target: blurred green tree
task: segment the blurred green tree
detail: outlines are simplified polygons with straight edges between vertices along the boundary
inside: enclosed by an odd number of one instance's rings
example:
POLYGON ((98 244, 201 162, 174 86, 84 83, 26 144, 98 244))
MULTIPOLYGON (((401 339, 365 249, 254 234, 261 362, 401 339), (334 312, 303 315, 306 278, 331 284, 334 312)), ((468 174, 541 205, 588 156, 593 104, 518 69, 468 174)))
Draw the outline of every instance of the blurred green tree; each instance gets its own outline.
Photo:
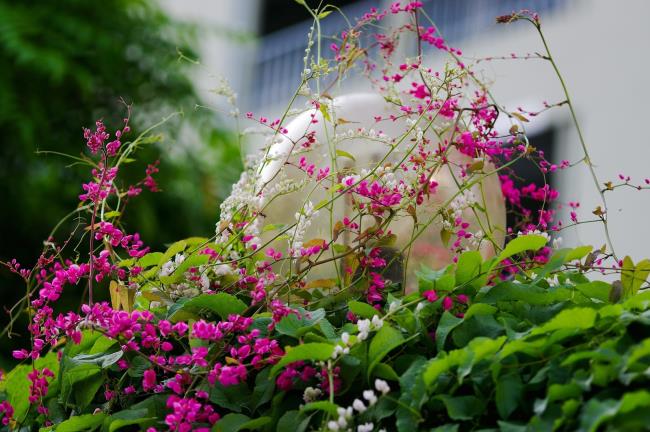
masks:
MULTIPOLYGON (((100 2, 81 0, 52 1, 46 0, 0 0, 0 114, 0 186, 2 202, 0 214, 0 260, 15 258, 29 266, 33 263, 52 227, 77 205, 82 183, 91 177, 85 167, 65 167, 71 161, 51 154, 36 154, 40 150, 78 155, 85 147, 81 127, 94 125, 94 119, 103 118, 109 126, 119 126, 126 111, 121 98, 134 106, 134 133, 172 112, 183 111, 186 115, 177 117, 160 129, 166 136, 161 147, 148 149, 143 155, 155 160, 161 152, 160 172, 157 178, 164 194, 144 193, 134 201, 125 218, 130 230, 140 232, 146 242, 155 247, 188 235, 212 235, 218 214, 218 206, 241 170, 239 148, 234 137, 219 126, 216 116, 208 111, 195 109, 198 99, 177 52, 191 55, 195 32, 191 26, 172 21, 151 2, 144 0, 107 0, 100 2)), ((4 270, 0 272, 1 305, 9 306, 25 292, 19 280, 4 270)), ((145 161, 130 167, 127 176, 135 182, 144 176, 145 161)), ((0 312, 0 327, 7 317, 0 312)))

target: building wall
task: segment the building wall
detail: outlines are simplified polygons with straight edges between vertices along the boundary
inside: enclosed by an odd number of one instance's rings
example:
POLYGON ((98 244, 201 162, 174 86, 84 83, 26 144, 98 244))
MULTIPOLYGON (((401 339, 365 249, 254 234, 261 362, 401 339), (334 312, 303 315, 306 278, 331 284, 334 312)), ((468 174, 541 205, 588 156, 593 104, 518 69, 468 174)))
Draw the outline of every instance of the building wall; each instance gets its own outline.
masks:
MULTIPOLYGON (((616 183, 618 173, 630 174, 637 183, 650 176, 650 136, 643 130, 649 113, 650 87, 646 84, 650 65, 648 50, 650 35, 647 17, 650 13, 650 2, 639 0, 616 2, 604 0, 568 1, 566 7, 547 17, 542 16, 543 29, 553 55, 563 75, 576 109, 591 156, 601 182, 612 180, 616 183)), ((556 102, 564 99, 560 85, 549 63, 541 60, 511 61, 494 61, 486 67, 486 73, 496 80, 493 89, 496 98, 512 110, 521 105, 541 108, 541 101, 556 102)), ((650 256, 650 191, 621 189, 606 194, 609 206, 610 231, 618 254, 629 254, 636 259, 650 256)), ((493 31, 464 42, 462 46, 465 55, 480 57, 498 54, 540 52, 543 47, 533 27, 522 22, 497 28, 493 31)), ((559 176, 558 184, 563 202, 580 200, 581 204, 580 219, 595 219, 591 212, 600 202, 596 188, 585 165, 566 170, 559 176)), ((529 127, 537 130, 552 126, 559 127, 557 158, 576 161, 583 155, 566 107, 549 111, 532 120, 529 127)), ((600 224, 586 224, 564 232, 565 244, 591 244, 599 246, 605 242, 600 224)), ((561 220, 569 221, 568 211, 564 211, 561 220)))

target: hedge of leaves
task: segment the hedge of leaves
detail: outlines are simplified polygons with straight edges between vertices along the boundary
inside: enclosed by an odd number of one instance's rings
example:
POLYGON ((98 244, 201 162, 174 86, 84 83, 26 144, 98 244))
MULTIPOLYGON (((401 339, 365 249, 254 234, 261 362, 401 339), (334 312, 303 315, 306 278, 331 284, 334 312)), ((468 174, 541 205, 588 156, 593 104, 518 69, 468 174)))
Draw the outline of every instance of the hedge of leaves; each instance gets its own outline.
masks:
MULTIPOLYGON (((536 430, 642 430, 648 425, 650 349, 650 293, 630 284, 636 279, 627 277, 623 291, 602 281, 590 281, 579 268, 591 257, 589 248, 557 250, 547 264, 509 280, 486 284, 489 274, 498 272, 496 262, 538 248, 546 242, 542 236, 530 235, 514 239, 498 258, 483 262, 477 252, 465 252, 456 263, 441 271, 421 270, 419 291, 404 296, 394 291, 380 310, 355 297, 324 297, 315 289, 309 311, 299 307, 276 322, 269 312, 255 313, 242 299, 224 292, 180 300, 152 320, 170 322, 223 322, 234 314, 249 315, 257 339, 268 338, 277 341, 285 353, 275 361, 250 370, 247 378, 234 385, 210 385, 204 369, 195 363, 190 371, 193 382, 187 391, 204 391, 208 402, 217 409, 220 418, 211 429, 215 431, 259 430, 264 431, 353 430, 498 430, 513 431, 536 430), (318 389, 318 372, 303 380, 295 375, 287 386, 287 370, 328 370, 330 381, 318 389), (329 394, 327 386, 338 388, 329 394)), ((36 371, 47 367, 53 374, 43 402, 51 425, 40 430, 72 431, 87 430, 126 430, 159 426, 169 414, 169 387, 158 387, 153 393, 144 389, 152 362, 143 353, 119 349, 125 341, 125 331, 108 338, 101 326, 89 323, 79 344, 65 344, 35 361, 36 371), (106 396, 114 388, 121 389, 121 394, 106 396)), ((27 430, 44 423, 44 416, 29 406, 32 366, 25 364, 13 369, 0 383, 0 393, 15 409, 10 425, 27 430)), ((230 365, 237 362, 236 355, 222 348, 230 343, 227 337, 213 344, 196 337, 193 330, 174 340, 174 353, 203 345, 230 365)), ((172 256, 199 240, 175 244, 166 254, 151 253, 139 259, 151 276, 172 256)), ((195 265, 207 255, 196 255, 187 259, 195 265)), ((146 296, 138 299, 135 305, 141 307, 148 303, 146 296)))

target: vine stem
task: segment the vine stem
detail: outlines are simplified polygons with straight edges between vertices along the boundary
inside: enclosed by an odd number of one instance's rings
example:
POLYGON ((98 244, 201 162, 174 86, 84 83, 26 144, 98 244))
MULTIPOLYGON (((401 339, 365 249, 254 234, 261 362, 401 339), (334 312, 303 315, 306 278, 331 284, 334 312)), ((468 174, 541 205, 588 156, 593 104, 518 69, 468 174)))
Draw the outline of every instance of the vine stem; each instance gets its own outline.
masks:
POLYGON ((546 52, 546 58, 551 64, 563 90, 573 123, 576 129, 578 136, 584 155, 583 160, 586 164, 600 197, 605 214, 600 217, 603 224, 606 240, 614 258, 618 260, 609 231, 608 223, 607 219, 608 215, 608 211, 606 199, 602 190, 590 156, 588 148, 575 112, 573 104, 563 77, 551 53, 545 37, 541 29, 541 23, 530 19, 526 19, 534 25, 539 35, 546 52))
POLYGON ((103 187, 105 178, 108 168, 107 164, 108 160, 106 153, 103 156, 103 167, 102 174, 99 185, 98 196, 94 199, 93 212, 91 217, 89 247, 89 268, 88 291, 88 302, 91 307, 93 303, 93 291, 94 255, 93 257, 94 252, 95 222, 100 199, 100 195, 103 187))

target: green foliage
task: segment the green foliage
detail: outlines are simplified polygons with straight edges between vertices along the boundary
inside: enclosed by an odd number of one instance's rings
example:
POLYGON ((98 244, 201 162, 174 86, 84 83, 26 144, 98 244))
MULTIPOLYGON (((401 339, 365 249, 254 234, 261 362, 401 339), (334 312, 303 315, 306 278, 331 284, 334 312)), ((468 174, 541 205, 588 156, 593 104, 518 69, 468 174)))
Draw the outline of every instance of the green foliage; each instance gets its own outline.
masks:
MULTIPOLYGON (((150 145, 142 149, 140 162, 129 163, 121 173, 125 182, 136 183, 143 178, 146 165, 163 155, 157 179, 165 194, 152 194, 146 191, 130 204, 123 217, 147 244, 157 247, 192 233, 211 235, 220 204, 241 171, 239 148, 235 138, 222 129, 213 112, 194 109, 199 99, 186 73, 186 65, 178 60, 178 51, 193 57, 193 46, 196 42, 194 29, 189 25, 173 22, 148 0, 110 0, 102 2, 75 0, 56 2, 0 0, 0 60, 4 66, 0 72, 0 184, 12 186, 3 188, 3 210, 0 216, 0 260, 16 258, 25 265, 33 264, 51 228, 77 205, 82 183, 90 180, 90 169, 51 152, 77 156, 86 150, 80 125, 92 126, 97 119, 104 118, 110 132, 127 113, 120 99, 133 104, 133 132, 124 137, 132 140, 141 130, 141 125, 149 125, 174 112, 184 112, 156 130, 157 149, 150 145)), ((23 291, 16 278, 2 271, 0 281, 9 297, 4 302, 10 307, 23 291)), ((54 237, 57 242, 65 241, 67 228, 77 224, 72 217, 54 237)), ((77 293, 71 298, 64 296, 63 303, 70 309, 76 308, 79 302, 77 293)))
MULTIPOLYGON (((609 302, 610 283, 589 280, 581 271, 567 268, 566 264, 587 256, 589 248, 556 250, 547 263, 502 281, 485 271, 494 265, 471 251, 446 269, 420 271, 422 289, 440 288, 441 297, 469 296, 468 303, 456 301, 450 310, 442 307, 442 297, 431 303, 416 293, 405 295, 390 294, 385 305, 376 309, 358 297, 347 302, 346 309, 358 317, 357 325, 340 319, 339 303, 316 309, 298 307, 271 326, 268 312, 254 312, 241 297, 222 292, 173 301, 166 315, 224 320, 232 314, 251 314, 254 328, 279 341, 285 353, 278 361, 250 372, 250 379, 234 385, 209 384, 201 374, 196 374, 197 390, 203 390, 222 418, 212 427, 214 431, 273 430, 307 431, 320 428, 359 398, 366 408, 347 420, 354 425, 372 422, 377 426, 400 431, 455 431, 476 429, 513 431, 578 430, 642 430, 647 423, 650 404, 649 380, 650 356, 650 292, 642 288, 617 303, 609 302), (285 370, 307 364, 341 380, 339 388, 330 399, 325 394, 306 400, 306 383, 297 382, 295 388, 280 388, 279 377, 285 370), (376 378, 388 382, 385 396, 377 385, 376 378), (364 392, 372 390, 377 399, 371 403, 364 392), (492 280, 489 284, 475 287, 476 280, 492 280)), ((44 430, 112 430, 158 426, 168 411, 165 405, 167 395, 119 395, 107 404, 101 395, 102 387, 126 380, 139 387, 144 371, 153 367, 146 357, 120 350, 116 341, 92 330, 84 330, 81 344, 65 346, 58 362, 54 352, 36 362, 37 367, 49 366, 55 373, 45 402, 57 427, 44 430), (130 367, 122 372, 116 363, 125 358, 130 367)), ((29 365, 21 365, 7 374, 0 391, 15 407, 17 422, 39 422, 27 399, 29 365)), ((175 243, 163 254, 152 253, 137 260, 148 271, 159 268, 178 253, 188 253, 205 242, 200 237, 175 243)), ((536 240, 510 247, 511 257, 538 248, 536 240)), ((206 343, 190 337, 189 344, 206 343)))

